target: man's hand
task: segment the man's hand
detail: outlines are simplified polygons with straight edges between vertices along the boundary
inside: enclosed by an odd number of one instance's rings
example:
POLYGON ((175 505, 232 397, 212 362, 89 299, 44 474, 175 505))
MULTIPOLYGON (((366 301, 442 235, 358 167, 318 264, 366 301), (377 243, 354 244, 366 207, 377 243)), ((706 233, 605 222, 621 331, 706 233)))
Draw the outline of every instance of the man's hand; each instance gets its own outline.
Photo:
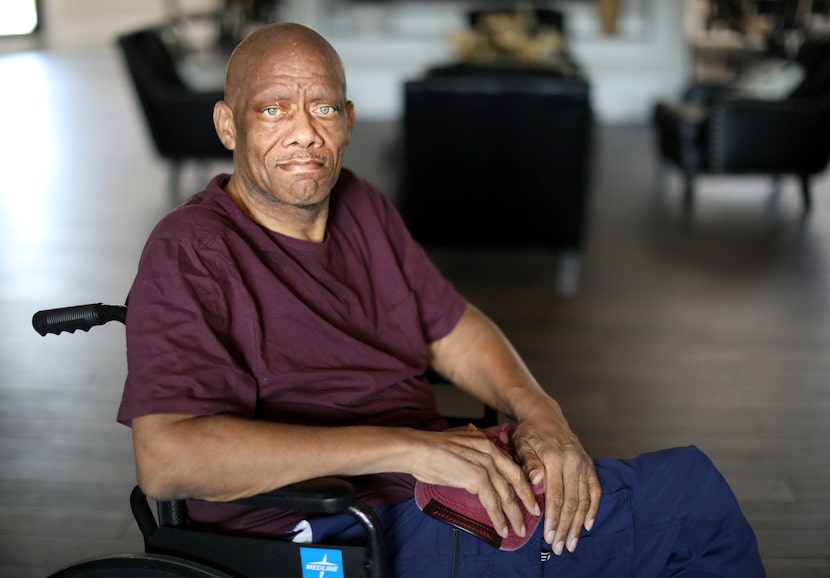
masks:
POLYGON ((512 437, 516 451, 516 457, 531 483, 536 484, 544 477, 545 503, 544 538, 552 546, 554 553, 560 555, 565 547, 572 553, 576 547, 582 527, 590 532, 597 515, 601 494, 601 489, 595 470, 593 461, 570 430, 561 414, 520 421, 512 437))
MULTIPOLYGON (((500 329, 474 306, 469 303, 456 327, 445 337, 429 345, 430 365, 461 389, 516 421, 513 443, 516 451, 515 459, 520 465, 524 475, 514 477, 521 480, 513 487, 544 482, 546 503, 545 510, 544 536, 558 555, 565 547, 572 551, 576 546, 582 527, 590 530, 598 512, 601 490, 592 461, 570 429, 558 403, 541 387, 500 329)), ((516 492, 527 505, 531 486, 527 485, 528 494, 516 492)), ((467 487, 456 480, 456 487, 467 487)), ((509 501, 503 493, 501 499, 509 501)))
POLYGON ((423 437, 422 450, 411 453, 412 475, 423 482, 461 488, 477 496, 488 514, 495 530, 505 539, 508 535, 508 523, 517 535, 524 537, 526 533, 523 514, 516 500, 520 500, 525 508, 534 515, 542 515, 531 486, 523 470, 509 454, 505 452, 470 424, 466 430, 451 430, 443 432, 429 432, 411 431, 412 435, 423 437))

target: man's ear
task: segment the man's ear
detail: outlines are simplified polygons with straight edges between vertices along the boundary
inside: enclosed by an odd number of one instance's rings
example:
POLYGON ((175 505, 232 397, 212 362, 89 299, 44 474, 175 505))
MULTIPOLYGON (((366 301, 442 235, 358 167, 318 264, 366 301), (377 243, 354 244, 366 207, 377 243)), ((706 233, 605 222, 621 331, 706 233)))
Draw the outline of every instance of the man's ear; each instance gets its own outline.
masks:
POLYGON ((213 119, 216 132, 223 145, 229 150, 235 150, 236 144, 236 134, 233 113, 230 107, 224 100, 220 100, 215 104, 213 114, 213 119))

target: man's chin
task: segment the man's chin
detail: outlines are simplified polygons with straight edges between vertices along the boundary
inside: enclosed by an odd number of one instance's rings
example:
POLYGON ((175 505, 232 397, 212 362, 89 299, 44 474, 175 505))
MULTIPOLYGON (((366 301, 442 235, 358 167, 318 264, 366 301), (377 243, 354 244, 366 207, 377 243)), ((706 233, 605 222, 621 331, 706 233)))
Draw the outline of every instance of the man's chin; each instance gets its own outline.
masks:
POLYGON ((294 182, 289 189, 289 202, 295 206, 301 208, 315 208, 326 202, 329 197, 331 187, 326 183, 322 183, 316 179, 309 178, 305 179, 300 179, 294 182))

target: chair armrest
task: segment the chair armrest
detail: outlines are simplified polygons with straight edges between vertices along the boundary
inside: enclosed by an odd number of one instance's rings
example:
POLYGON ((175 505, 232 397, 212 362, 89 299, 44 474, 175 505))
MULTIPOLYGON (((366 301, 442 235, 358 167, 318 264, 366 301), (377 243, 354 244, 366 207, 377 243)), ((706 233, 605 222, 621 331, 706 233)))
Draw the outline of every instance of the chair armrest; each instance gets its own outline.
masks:
POLYGON ((659 103, 655 106, 653 122, 657 129, 658 145, 663 157, 687 169, 702 169, 706 164, 706 149, 708 141, 709 115, 709 109, 703 105, 682 101, 668 101, 659 103))
MULTIPOLYGON (((294 510, 312 514, 331 514, 349 512, 356 504, 354 486, 346 480, 332 477, 325 477, 308 480, 289 485, 269 492, 233 501, 235 503, 248 505, 256 507, 294 510)), ((130 495, 131 510, 143 534, 148 537, 158 527, 149 507, 147 498, 137 485, 130 495)), ((184 500, 158 502, 159 525, 163 526, 184 527, 187 522, 187 506, 184 500)))
POLYGON ((821 171, 826 165, 830 147, 826 136, 830 131, 830 100, 798 99, 781 100, 725 99, 714 104, 711 109, 709 129, 711 165, 714 170, 729 172, 796 172, 811 173, 821 171))
POLYGON ((350 482, 339 478, 327 477, 303 481, 293 484, 265 493, 234 501, 237 503, 261 507, 299 510, 307 513, 322 514, 332 514, 346 512, 354 502, 355 488, 350 482))
POLYGON ((716 83, 697 82, 689 85, 684 91, 681 99, 686 103, 694 104, 706 107, 727 96, 732 90, 728 84, 720 83, 716 83))
POLYGON ((709 115, 709 108, 698 103, 682 101, 659 102, 655 108, 655 114, 663 118, 657 118, 658 122, 669 118, 673 118, 675 122, 690 125, 697 125, 707 120, 709 115))
POLYGON ((384 574, 387 554, 383 536, 382 524, 376 514, 370 507, 354 498, 356 488, 349 482, 341 478, 326 477, 299 482, 273 491, 234 501, 238 503, 263 507, 294 509, 305 513, 326 514, 349 513, 362 526, 367 539, 368 559, 374 562, 367 570, 369 576, 380 576, 384 574))
POLYGON ((214 107, 217 101, 222 99, 222 93, 190 92, 168 86, 158 86, 141 89, 139 95, 150 132, 159 153, 164 157, 176 159, 198 157, 231 159, 232 152, 225 149, 216 133, 212 119, 214 107))
MULTIPOLYGON (((374 578, 385 576, 387 553, 383 537, 383 527, 377 515, 369 506, 355 498, 355 488, 350 482, 339 478, 327 477, 308 480, 255 496, 234 501, 234 503, 263 507, 297 510, 306 513, 331 514, 348 513, 360 524, 366 537, 367 556, 364 566, 367 576, 374 578)), ((159 523, 154 519, 146 497, 139 487, 135 486, 130 497, 131 510, 142 534, 147 552, 188 552, 200 559, 205 557, 205 550, 216 552, 229 546, 228 539, 245 540, 249 538, 207 532, 189 531, 187 527, 187 509, 185 501, 159 502, 159 523)), ((268 539, 268 544, 281 541, 268 539)), ((234 542, 238 548, 242 542, 234 542)))

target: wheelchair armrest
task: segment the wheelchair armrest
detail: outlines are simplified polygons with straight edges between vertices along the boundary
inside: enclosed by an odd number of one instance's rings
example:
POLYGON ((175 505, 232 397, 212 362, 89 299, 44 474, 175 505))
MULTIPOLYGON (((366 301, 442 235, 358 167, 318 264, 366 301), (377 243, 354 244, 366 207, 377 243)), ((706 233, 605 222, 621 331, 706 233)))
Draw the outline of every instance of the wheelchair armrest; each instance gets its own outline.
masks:
POLYGON ((299 510, 307 513, 324 514, 332 514, 346 512, 354 502, 355 488, 351 483, 343 479, 330 477, 325 477, 298 482, 272 491, 247 498, 236 500, 235 503, 264 507, 299 510))
MULTIPOLYGON (((299 482, 267 493, 233 501, 237 503, 255 506, 297 510, 305 513, 328 514, 347 513, 354 517, 363 528, 365 534, 368 560, 366 568, 368 576, 377 577, 383 576, 387 556, 381 523, 375 512, 368 506, 355 498, 355 488, 349 481, 340 478, 326 477, 299 482)), ((186 526, 186 506, 184 501, 160 502, 159 517, 158 525, 153 516, 146 497, 139 486, 135 486, 130 497, 131 509, 142 534, 147 552, 170 550, 170 544, 182 544, 189 535, 186 526)))
MULTIPOLYGON (((332 477, 325 477, 300 482, 262 494, 237 500, 233 502, 258 507, 294 510, 312 514, 333 514, 353 511, 356 502, 354 486, 346 480, 332 477)), ((146 497, 139 487, 135 486, 130 497, 131 509, 140 529, 145 536, 150 536, 158 526, 152 514, 146 497)), ((159 524, 163 526, 183 527, 186 523, 187 511, 184 501, 158 502, 159 524)))
POLYGON ((292 509, 307 513, 326 514, 348 513, 356 519, 363 528, 367 539, 368 559, 375 561, 367 570, 369 576, 383 576, 387 554, 383 539, 382 526, 380 520, 371 508, 354 498, 356 488, 349 482, 341 478, 326 477, 308 480, 283 487, 273 491, 242 499, 234 502, 261 507, 268 507, 292 509))

